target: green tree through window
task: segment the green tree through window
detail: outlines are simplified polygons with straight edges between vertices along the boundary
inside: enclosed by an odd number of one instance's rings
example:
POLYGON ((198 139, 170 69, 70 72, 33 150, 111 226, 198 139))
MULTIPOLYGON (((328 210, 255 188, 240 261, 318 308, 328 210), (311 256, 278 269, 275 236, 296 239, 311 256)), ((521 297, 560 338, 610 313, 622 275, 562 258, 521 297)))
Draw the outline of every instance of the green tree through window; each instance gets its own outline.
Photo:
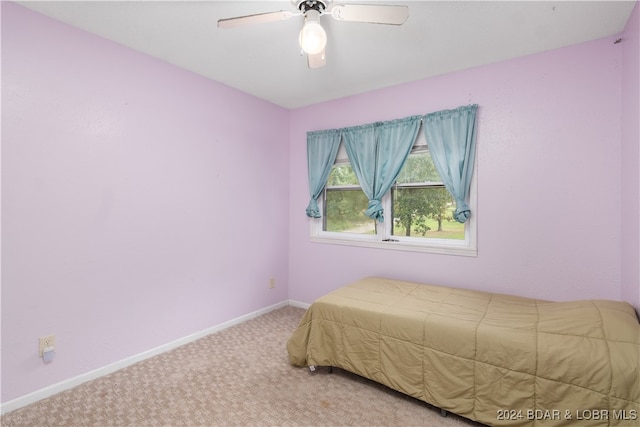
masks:
MULTIPOLYGON (((385 221, 391 221, 390 234, 394 236, 421 237, 447 239, 465 239, 464 225, 452 220, 453 199, 442 183, 428 151, 424 147, 409 156, 390 193, 390 206, 386 210, 385 221)), ((356 234, 378 234, 378 224, 363 214, 368 205, 368 199, 360 187, 357 179, 350 165, 343 160, 332 167, 324 195, 323 231, 356 234)))

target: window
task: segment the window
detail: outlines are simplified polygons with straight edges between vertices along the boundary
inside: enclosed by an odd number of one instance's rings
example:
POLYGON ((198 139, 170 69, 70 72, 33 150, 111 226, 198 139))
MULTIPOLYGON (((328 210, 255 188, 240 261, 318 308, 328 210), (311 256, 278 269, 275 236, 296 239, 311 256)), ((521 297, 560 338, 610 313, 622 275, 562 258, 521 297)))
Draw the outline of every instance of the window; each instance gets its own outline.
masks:
MULTIPOLYGON (((383 198, 384 222, 380 223, 364 215, 369 200, 362 190, 350 164, 342 141, 322 196, 317 200, 323 217, 311 221, 311 236, 313 241, 340 244, 474 256, 476 255, 476 220, 474 214, 464 225, 451 217, 455 207, 455 202, 439 176, 429 152, 424 134, 421 130, 409 156, 393 187, 383 198)), ((470 206, 475 206, 476 196, 475 179, 471 186, 470 206)))
POLYGON ((356 176, 349 163, 343 141, 341 142, 336 161, 330 174, 321 199, 322 225, 322 231, 335 233, 369 235, 376 235, 376 221, 363 215, 368 206, 368 198, 362 190, 356 176))

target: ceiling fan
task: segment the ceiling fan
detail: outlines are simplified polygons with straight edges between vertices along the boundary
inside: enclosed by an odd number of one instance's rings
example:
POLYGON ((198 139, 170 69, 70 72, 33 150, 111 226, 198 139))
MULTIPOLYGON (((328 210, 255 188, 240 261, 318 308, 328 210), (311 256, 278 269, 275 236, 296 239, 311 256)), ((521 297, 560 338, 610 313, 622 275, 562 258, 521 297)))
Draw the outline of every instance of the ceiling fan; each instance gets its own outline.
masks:
POLYGON ((394 25, 402 25, 409 16, 408 7, 404 5, 339 4, 331 5, 332 0, 290 0, 298 11, 278 11, 228 18, 218 20, 218 27, 224 29, 233 28, 246 25, 287 20, 294 16, 304 16, 304 24, 299 36, 299 41, 302 51, 307 54, 308 68, 318 68, 324 66, 326 62, 325 47, 327 39, 326 33, 320 24, 320 16, 329 15, 334 19, 340 21, 347 21, 394 25))

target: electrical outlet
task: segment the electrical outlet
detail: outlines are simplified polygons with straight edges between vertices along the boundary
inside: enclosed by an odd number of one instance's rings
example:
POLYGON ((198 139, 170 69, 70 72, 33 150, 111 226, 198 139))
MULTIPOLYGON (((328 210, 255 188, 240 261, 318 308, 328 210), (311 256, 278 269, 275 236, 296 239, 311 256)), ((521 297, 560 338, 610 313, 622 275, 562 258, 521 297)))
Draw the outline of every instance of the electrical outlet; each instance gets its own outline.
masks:
POLYGON ((276 280, 275 277, 271 277, 269 281, 269 287, 270 289, 274 289, 276 284, 276 280))
POLYGON ((52 347, 55 348, 56 344, 56 336, 54 335, 49 335, 51 336, 47 336, 41 337, 39 339, 39 355, 42 359, 44 349, 48 347, 52 347))

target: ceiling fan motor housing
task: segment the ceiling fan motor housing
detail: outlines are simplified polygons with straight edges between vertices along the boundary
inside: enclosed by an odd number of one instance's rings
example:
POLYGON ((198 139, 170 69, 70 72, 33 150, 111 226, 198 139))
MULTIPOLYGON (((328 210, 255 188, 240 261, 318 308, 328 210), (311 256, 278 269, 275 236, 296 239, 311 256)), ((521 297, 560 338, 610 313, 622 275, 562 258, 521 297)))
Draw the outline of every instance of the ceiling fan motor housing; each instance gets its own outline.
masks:
POLYGON ((310 10, 314 10, 321 14, 325 10, 327 6, 330 1, 326 0, 292 0, 292 2, 303 14, 310 10))

